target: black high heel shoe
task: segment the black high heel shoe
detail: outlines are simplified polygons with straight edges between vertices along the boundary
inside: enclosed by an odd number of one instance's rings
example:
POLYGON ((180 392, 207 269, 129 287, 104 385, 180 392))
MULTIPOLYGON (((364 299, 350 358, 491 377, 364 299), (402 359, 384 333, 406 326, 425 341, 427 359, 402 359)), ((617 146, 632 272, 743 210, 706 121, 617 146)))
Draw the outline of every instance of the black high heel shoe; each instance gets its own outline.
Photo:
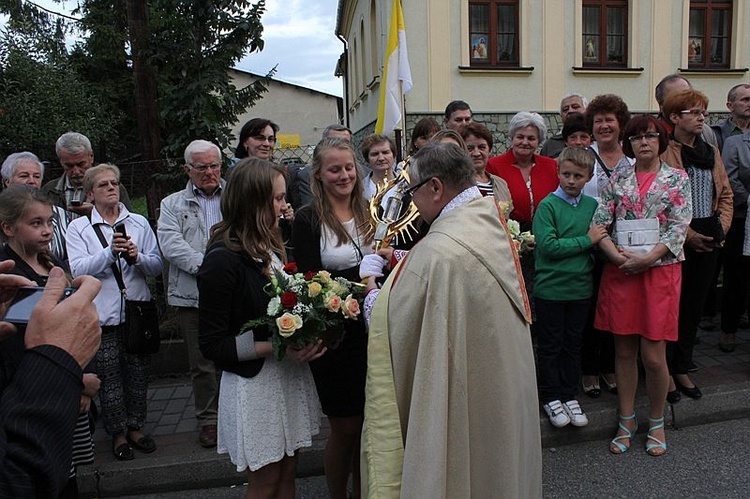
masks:
POLYGON ((674 382, 677 389, 684 395, 693 399, 698 399, 702 397, 702 393, 700 389, 693 382, 693 387, 689 388, 685 386, 678 381, 676 377, 674 377, 674 382))
POLYGON ((672 391, 667 392, 666 400, 671 404, 675 404, 681 400, 681 396, 680 392, 676 389, 672 391))

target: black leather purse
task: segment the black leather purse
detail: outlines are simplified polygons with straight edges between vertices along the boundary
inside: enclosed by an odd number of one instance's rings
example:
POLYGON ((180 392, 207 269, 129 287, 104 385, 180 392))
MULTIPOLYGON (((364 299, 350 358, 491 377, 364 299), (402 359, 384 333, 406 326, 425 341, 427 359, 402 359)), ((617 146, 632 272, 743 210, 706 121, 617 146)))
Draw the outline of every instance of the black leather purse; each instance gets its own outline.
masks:
POLYGON ((145 301, 125 300, 126 327, 123 337, 123 342, 126 352, 139 355, 154 354, 158 352, 160 345, 159 319, 156 304, 153 300, 145 301))
POLYGON ((714 244, 718 245, 724 241, 725 235, 722 225, 721 226, 720 212, 716 211, 711 217, 693 218, 690 223, 690 228, 699 233, 705 236, 708 236, 712 238, 714 244))

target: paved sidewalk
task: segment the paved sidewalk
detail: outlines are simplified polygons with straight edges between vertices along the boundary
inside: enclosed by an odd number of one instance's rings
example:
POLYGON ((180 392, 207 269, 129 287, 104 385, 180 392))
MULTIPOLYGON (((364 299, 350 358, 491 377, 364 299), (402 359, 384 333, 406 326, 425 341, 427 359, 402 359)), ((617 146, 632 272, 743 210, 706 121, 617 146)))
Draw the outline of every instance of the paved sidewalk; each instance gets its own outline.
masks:
MULTIPOLYGON (((111 453, 111 442, 100 425, 95 433, 96 463, 79 469, 79 486, 83 497, 113 497, 130 494, 169 491, 244 483, 246 475, 237 472, 226 456, 217 455, 215 449, 203 449, 197 444, 198 432, 192 397, 192 385, 187 377, 154 379, 149 389, 148 416, 145 431, 156 438, 158 450, 148 456, 137 452, 135 461, 117 462, 111 453)), ((666 411, 672 429, 745 416, 750 408, 750 330, 741 330, 737 335, 737 349, 730 355, 717 349, 719 332, 698 332, 700 343, 695 347, 694 360, 699 370, 690 376, 704 393, 703 399, 693 400, 686 397, 666 411)), ((543 444, 546 448, 587 440, 601 439, 603 453, 616 428, 616 396, 605 392, 599 399, 590 399, 582 395, 579 400, 590 421, 588 427, 555 429, 540 412, 543 444)), ((321 433, 315 438, 313 446, 300 452, 298 467, 299 477, 323 474, 322 455, 329 428, 324 418, 321 433)), ((641 386, 638 395, 639 418, 645 418, 645 397, 641 386)))

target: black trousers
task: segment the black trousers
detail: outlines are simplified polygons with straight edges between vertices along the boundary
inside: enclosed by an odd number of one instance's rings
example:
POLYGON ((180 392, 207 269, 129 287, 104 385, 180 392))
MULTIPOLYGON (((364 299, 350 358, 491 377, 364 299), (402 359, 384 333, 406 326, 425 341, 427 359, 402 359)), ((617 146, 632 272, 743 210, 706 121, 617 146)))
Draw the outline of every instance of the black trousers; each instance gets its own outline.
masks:
POLYGON ((589 315, 590 299, 569 301, 553 301, 536 298, 536 315, 537 351, 540 399, 543 404, 559 399, 563 402, 574 399, 581 374, 581 366, 580 355, 583 331, 589 315))
POLYGON ((711 252, 701 253, 685 247, 685 260, 682 264, 682 280, 679 311, 678 338, 676 342, 669 343, 667 349, 670 374, 687 374, 688 370, 692 363, 694 343, 698 326, 706 299, 708 295, 718 259, 719 252, 715 250, 711 252))
POLYGON ((614 373, 614 341, 612 333, 595 329, 593 325, 601 279, 605 262, 597 258, 593 274, 593 282, 594 288, 587 323, 583 333, 583 338, 581 354, 582 375, 587 376, 596 376, 600 374, 614 373))
POLYGON ((721 312, 721 330, 726 333, 736 333, 740 318, 746 309, 748 292, 750 285, 750 259, 742 255, 745 229, 744 231, 745 218, 734 218, 726 237, 723 254, 724 258, 724 267, 721 312))

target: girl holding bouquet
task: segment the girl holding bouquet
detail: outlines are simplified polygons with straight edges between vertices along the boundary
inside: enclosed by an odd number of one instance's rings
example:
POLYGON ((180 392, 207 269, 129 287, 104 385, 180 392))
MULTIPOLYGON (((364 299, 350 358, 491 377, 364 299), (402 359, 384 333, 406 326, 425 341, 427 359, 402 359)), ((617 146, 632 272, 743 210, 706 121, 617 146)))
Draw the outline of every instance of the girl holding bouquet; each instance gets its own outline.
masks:
POLYGON ((200 331, 199 341, 202 352, 222 370, 217 441, 217 453, 228 453, 237 470, 247 472, 248 486, 246 497, 290 498, 295 496, 296 451, 312 445, 312 435, 318 433, 321 413, 308 363, 326 352, 317 342, 299 350, 287 349, 285 360, 277 361, 272 357, 271 331, 263 326, 247 330, 242 326, 250 320, 265 316, 270 298, 263 289, 270 281, 274 270, 281 270, 286 257, 278 223, 286 204, 286 190, 283 169, 260 158, 248 158, 239 162, 232 172, 232 180, 220 197, 223 221, 214 226, 205 257, 198 275, 200 331))
MULTIPOLYGON (((327 270, 335 277, 343 277, 351 281, 359 281, 359 265, 365 255, 372 253, 372 236, 362 184, 353 149, 350 142, 330 137, 321 141, 315 148, 311 173, 311 185, 314 201, 297 212, 294 222, 292 243, 299 272, 327 270)), ((334 342, 326 354, 310 364, 324 413, 328 416, 331 429, 324 456, 327 485, 332 499, 347 499, 347 484, 349 473, 353 473, 353 497, 359 497, 359 446, 364 410, 364 396, 367 340, 362 317, 356 321, 346 321, 345 334, 340 342, 334 342)))

